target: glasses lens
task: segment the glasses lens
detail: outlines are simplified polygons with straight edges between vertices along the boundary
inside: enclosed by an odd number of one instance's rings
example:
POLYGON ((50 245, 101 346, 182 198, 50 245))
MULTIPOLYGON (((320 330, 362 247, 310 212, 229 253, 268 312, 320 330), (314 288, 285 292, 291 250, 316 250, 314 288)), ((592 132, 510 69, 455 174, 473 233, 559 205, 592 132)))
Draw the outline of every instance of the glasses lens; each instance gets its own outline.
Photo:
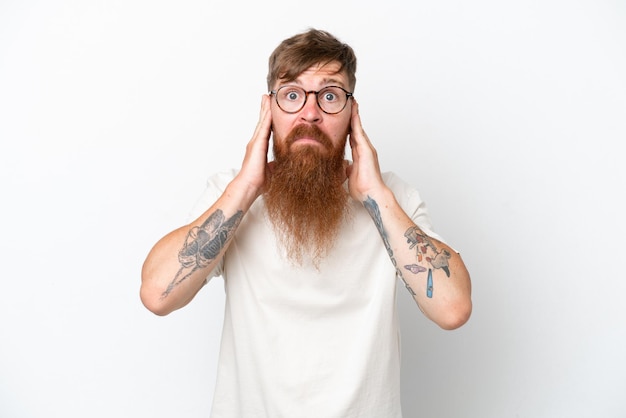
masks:
POLYGON ((331 114, 340 112, 345 107, 347 99, 346 93, 340 88, 331 86, 324 89, 319 92, 317 98, 319 104, 322 109, 326 112, 331 114))
POLYGON ((290 86, 284 86, 279 89, 276 96, 278 104, 280 108, 287 112, 297 112, 303 105, 306 99, 306 92, 302 89, 298 87, 290 86))

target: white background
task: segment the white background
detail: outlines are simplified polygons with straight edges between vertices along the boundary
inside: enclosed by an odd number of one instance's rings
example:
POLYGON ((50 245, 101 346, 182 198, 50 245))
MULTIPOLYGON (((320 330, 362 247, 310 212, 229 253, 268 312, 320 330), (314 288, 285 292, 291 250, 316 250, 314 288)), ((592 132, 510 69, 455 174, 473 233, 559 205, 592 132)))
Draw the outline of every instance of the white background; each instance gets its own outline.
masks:
POLYGON ((188 307, 162 319, 145 310, 138 299, 141 265, 150 247, 165 233, 187 221, 187 215, 211 172, 238 166, 254 129, 265 84, 267 57, 282 39, 313 26, 330 31, 353 46, 359 58, 357 93, 365 129, 379 151, 383 170, 393 170, 417 187, 428 204, 436 229, 461 253, 472 274, 474 309, 471 321, 458 331, 444 332, 424 318, 404 291, 399 292, 403 337, 403 404, 407 418, 626 417, 626 302, 624 192, 626 181, 623 144, 626 139, 626 6, 619 0, 471 1, 278 1, 0 0, 0 263, 0 416, 4 418, 57 417, 207 417, 210 408, 223 310, 222 279, 213 280, 188 307))

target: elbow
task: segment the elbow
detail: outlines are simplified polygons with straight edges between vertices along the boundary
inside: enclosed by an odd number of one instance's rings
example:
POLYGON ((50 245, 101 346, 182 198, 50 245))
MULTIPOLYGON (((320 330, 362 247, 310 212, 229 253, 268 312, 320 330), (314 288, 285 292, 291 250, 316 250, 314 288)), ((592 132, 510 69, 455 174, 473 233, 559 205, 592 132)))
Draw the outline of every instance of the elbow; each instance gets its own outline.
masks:
POLYGON ((141 277, 141 282, 139 294, 142 304, 151 312, 158 316, 165 316, 176 310, 172 305, 172 301, 167 297, 167 292, 163 286, 164 285, 159 285, 158 275, 148 267, 150 265, 146 262, 142 268, 141 277))
POLYGON ((465 324, 469 319, 471 315, 472 309, 472 303, 470 299, 456 303, 448 309, 446 314, 438 321, 438 325, 445 330, 454 330, 459 328, 465 324))
POLYGON ((142 303, 149 311, 158 316, 165 316, 171 313, 174 310, 167 306, 162 299, 161 295, 156 292, 150 290, 146 286, 142 285, 140 292, 140 299, 142 303))

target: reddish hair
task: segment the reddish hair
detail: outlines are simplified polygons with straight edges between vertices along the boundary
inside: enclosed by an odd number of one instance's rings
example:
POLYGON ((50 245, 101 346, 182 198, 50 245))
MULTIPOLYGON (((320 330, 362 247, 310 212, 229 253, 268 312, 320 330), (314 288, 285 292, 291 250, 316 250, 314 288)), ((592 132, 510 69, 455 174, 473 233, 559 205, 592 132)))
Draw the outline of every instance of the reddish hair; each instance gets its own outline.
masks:
POLYGON ((341 65, 338 72, 344 71, 348 77, 349 89, 353 92, 356 82, 356 72, 357 60, 353 50, 350 46, 339 41, 336 37, 325 31, 310 28, 308 31, 298 34, 282 41, 269 57, 269 68, 267 78, 268 90, 272 89, 278 80, 293 81, 302 73, 309 68, 318 64, 324 65, 333 62, 337 62, 341 65))

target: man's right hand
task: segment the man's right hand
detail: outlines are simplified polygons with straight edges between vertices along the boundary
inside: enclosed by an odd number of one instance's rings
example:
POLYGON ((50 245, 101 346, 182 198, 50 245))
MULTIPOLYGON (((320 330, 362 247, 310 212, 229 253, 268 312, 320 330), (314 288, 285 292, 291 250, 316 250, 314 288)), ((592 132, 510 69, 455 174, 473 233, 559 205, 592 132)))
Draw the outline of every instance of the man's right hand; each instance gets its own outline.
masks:
POLYGON ((247 194, 254 196, 255 200, 262 193, 267 174, 269 142, 272 124, 270 98, 266 93, 262 98, 261 108, 258 122, 253 135, 246 147, 246 152, 240 172, 234 180, 238 186, 246 189, 247 194))

